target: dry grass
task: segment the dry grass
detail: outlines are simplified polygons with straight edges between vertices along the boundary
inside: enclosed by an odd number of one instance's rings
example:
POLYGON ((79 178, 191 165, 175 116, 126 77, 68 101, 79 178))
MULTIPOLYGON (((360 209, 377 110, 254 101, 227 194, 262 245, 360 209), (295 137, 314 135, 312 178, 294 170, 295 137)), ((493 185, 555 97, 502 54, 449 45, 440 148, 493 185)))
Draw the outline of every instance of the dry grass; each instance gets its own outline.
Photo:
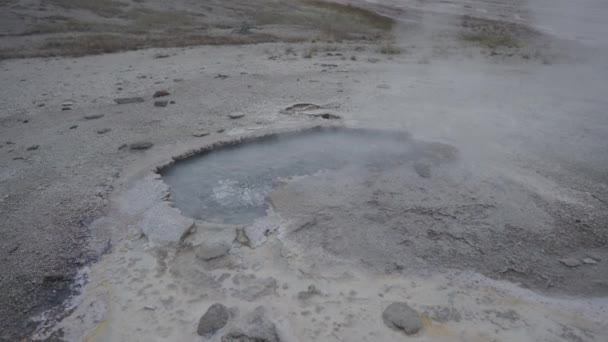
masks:
POLYGON ((480 32, 478 33, 465 33, 461 35, 461 39, 467 42, 473 43, 480 46, 484 48, 495 49, 503 47, 506 48, 515 48, 520 47, 520 43, 518 39, 511 35, 507 34, 496 34, 485 32, 480 32))
POLYGON ((113 0, 43 0, 41 4, 48 5, 54 5, 65 9, 80 10, 88 10, 102 17, 112 17, 120 15, 128 5, 125 3, 113 0))
POLYGON ((260 8, 251 20, 257 25, 299 25, 318 30, 326 36, 326 40, 344 40, 361 38, 367 35, 376 35, 390 31, 394 25, 394 20, 367 10, 349 5, 309 0, 294 1, 291 6, 284 5, 275 7, 260 8))
POLYGON ((0 50, 0 60, 5 59, 33 57, 51 57, 62 56, 79 57, 89 55, 100 54, 157 47, 166 48, 205 45, 232 45, 249 44, 280 41, 277 37, 265 34, 235 35, 217 36, 188 34, 177 36, 147 36, 128 34, 87 34, 58 39, 50 39, 39 49, 31 51, 11 50, 0 50))
POLYGON ((402 49, 394 44, 394 43, 389 42, 384 44, 379 47, 378 52, 382 54, 396 55, 402 53, 402 49))

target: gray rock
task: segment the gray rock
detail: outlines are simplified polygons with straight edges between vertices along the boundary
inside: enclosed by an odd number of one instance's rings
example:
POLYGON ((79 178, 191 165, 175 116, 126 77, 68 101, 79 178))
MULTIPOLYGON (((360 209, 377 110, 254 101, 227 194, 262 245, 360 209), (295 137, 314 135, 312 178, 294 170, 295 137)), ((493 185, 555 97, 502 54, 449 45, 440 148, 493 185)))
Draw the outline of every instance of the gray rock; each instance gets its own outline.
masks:
POLYGON ((237 119, 241 118, 245 116, 243 113, 232 113, 228 115, 230 119, 237 119))
POLYGON ((254 274, 246 275, 243 274, 239 275, 235 275, 232 279, 233 284, 237 286, 233 291, 234 296, 235 296, 246 301, 252 302, 260 298, 274 294, 278 288, 278 283, 276 279, 272 277, 262 278, 256 278, 254 274))
POLYGON ((591 258, 585 258, 584 260, 583 258, 583 263, 586 264, 597 264, 597 261, 591 258))
POLYGON ((209 307, 205 314, 200 318, 199 323, 197 329, 197 333, 201 336, 208 336, 212 335, 217 331, 223 328, 227 323, 230 317, 228 308, 221 304, 217 303, 209 307))
POLYGON ((114 102, 120 105, 125 104, 139 103, 143 103, 145 101, 144 98, 140 97, 127 97, 123 98, 117 98, 113 101, 116 101, 114 102))
POLYGON ((194 224, 194 220, 183 216, 179 210, 169 206, 166 202, 161 202, 148 209, 142 216, 141 220, 137 223, 137 227, 145 234, 150 242, 155 245, 165 246, 179 243, 185 234, 191 229, 194 224))
POLYGON ((562 258, 564 259, 559 259, 559 262, 566 266, 571 267, 577 267, 581 265, 581 261, 578 260, 574 258, 562 258))
POLYGON ((205 130, 200 130, 198 131, 197 131, 191 134, 195 137, 202 137, 206 136, 210 134, 211 133, 205 130))
POLYGON ((309 285, 306 291, 302 291, 298 293, 297 298, 301 300, 307 300, 312 297, 316 295, 320 295, 322 294, 313 284, 309 285))
POLYGON ((153 95, 153 98, 156 98, 168 96, 171 94, 168 91, 164 90, 158 90, 160 91, 156 91, 153 95))
POLYGON ((69 127, 70 130, 75 129, 79 127, 78 125, 73 125, 69 127))
POLYGON ((87 120, 93 120, 98 119, 104 117, 104 114, 94 114, 92 115, 88 115, 84 116, 84 119, 87 120))
POLYGON ((431 176, 431 167, 429 164, 423 163, 415 163, 414 165, 414 169, 420 177, 426 178, 430 178, 431 176))
POLYGON ((158 100, 160 101, 155 101, 154 104, 155 107, 166 107, 168 105, 168 101, 166 100, 158 100))
POLYGON ((39 147, 39 145, 32 145, 26 148, 28 149, 25 150, 29 151, 33 151, 38 149, 39 147))
POLYGON ((246 319, 242 324, 225 335, 221 339, 222 342, 280 342, 281 340, 277 332, 275 324, 266 316, 265 308, 261 307, 257 307, 246 319))
POLYGON ((98 135, 99 134, 101 135, 109 132, 112 130, 109 128, 104 128, 96 131, 98 135))
POLYGON ((141 141, 143 142, 137 142, 133 143, 128 147, 132 150, 146 150, 152 147, 153 145, 153 143, 145 141, 141 141))
POLYGON ((390 328, 403 331, 408 335, 416 334, 422 327, 422 322, 418 313, 418 312, 405 303, 401 302, 396 302, 389 305, 384 311, 382 315, 385 324, 390 328))
POLYGON ((236 238, 237 234, 237 230, 235 226, 211 224, 202 224, 200 222, 196 224, 196 229, 192 231, 190 235, 184 240, 184 244, 193 247, 196 256, 201 259, 205 260, 209 260, 220 257, 227 254, 232 247, 232 243, 236 238))

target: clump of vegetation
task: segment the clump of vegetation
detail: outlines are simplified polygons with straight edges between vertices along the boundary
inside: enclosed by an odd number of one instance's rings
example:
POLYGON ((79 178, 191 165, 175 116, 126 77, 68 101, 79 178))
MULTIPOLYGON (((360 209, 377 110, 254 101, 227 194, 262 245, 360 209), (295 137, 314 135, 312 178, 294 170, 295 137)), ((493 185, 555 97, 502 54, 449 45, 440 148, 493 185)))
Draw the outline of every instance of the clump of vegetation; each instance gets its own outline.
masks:
POLYGON ((391 41, 380 46, 378 50, 379 53, 384 54, 394 55, 402 53, 402 49, 393 43, 391 41))
POLYGON ((503 47, 506 48, 515 48, 520 47, 520 41, 513 36, 506 33, 500 34, 495 34, 488 32, 479 32, 475 33, 465 33, 460 36, 465 41, 476 44, 482 47, 491 49, 495 49, 503 47))
POLYGON ((113 0, 80 0, 76 1, 72 0, 43 0, 42 4, 46 5, 48 4, 53 5, 67 9, 82 10, 87 10, 103 17, 112 17, 121 14, 124 8, 129 6, 125 3, 113 0))
POLYGON ((319 50, 317 46, 312 46, 305 50, 305 51, 302 56, 304 58, 311 58, 317 54, 319 50))
POLYGON ((295 54, 295 49, 291 46, 289 46, 285 48, 285 54, 287 55, 291 55, 295 54))

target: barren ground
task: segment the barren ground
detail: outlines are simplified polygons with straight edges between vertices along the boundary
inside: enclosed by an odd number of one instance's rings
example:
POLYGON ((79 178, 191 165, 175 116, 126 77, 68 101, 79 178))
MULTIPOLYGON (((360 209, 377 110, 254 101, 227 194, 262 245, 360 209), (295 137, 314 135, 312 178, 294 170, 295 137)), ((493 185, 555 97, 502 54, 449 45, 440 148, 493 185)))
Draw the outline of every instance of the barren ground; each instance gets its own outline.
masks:
MULTIPOLYGON (((129 2, 108 7, 72 8, 69 1, 3 1, 0 74, 0 305, 0 339, 133 340, 200 340, 195 328, 202 313, 215 301, 233 307, 235 324, 257 306, 264 305, 283 340, 398 340, 404 335, 384 327, 379 313, 393 301, 406 301, 424 316, 420 340, 469 340, 604 341, 608 335, 606 296, 608 292, 608 171, 606 99, 605 26, 601 19, 607 8, 597 1, 583 1, 575 11, 565 2, 450 2, 356 2, 364 7, 395 19, 395 24, 368 13, 310 2, 289 2, 301 10, 283 21, 287 9, 262 1, 256 9, 244 2, 174 3, 170 9, 162 2, 129 2), (201 260, 196 249, 184 243, 158 247, 147 228, 151 207, 181 228, 189 220, 168 206, 166 185, 152 173, 178 155, 249 137, 299 130, 319 125, 407 131, 415 142, 428 149, 429 178, 414 161, 365 171, 349 168, 286 180, 267 197, 272 209, 256 226, 272 227, 257 246, 238 237, 225 255, 210 261, 201 260), (324 107, 316 111, 284 112, 296 103, 312 103, 324 107), (77 56, 135 48, 142 50, 90 56, 16 59, 25 56, 77 56), (298 294, 312 284, 320 291, 304 301, 298 294), (142 97, 142 103, 116 104, 115 98, 142 97), (244 21, 252 23, 252 34, 237 34, 244 21), (135 142, 153 143, 149 150, 130 149, 135 142), (194 27, 202 27, 203 32, 178 41, 194 27), (321 23, 309 21, 320 12, 329 14, 321 23), (341 117, 335 120, 307 115, 326 113, 341 117), (168 90, 168 97, 151 98, 158 90, 168 90), (103 34, 101 43, 81 44, 103 34), (162 48, 204 43, 214 46, 162 48), (158 100, 171 101, 164 108, 153 105, 158 100), (167 10, 176 16, 167 24, 167 10)), ((204 233, 209 224, 198 221, 190 239, 204 233)))

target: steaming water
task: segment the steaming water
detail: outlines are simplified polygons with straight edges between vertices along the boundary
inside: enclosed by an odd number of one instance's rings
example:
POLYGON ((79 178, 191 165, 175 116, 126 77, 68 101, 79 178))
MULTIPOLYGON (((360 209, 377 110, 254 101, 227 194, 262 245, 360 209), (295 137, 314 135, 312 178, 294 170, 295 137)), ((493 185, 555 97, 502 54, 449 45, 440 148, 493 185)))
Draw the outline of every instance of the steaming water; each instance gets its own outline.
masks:
POLYGON ((265 214, 267 207, 265 199, 279 181, 288 177, 310 175, 322 170, 335 169, 354 164, 363 168, 384 166, 410 159, 416 154, 407 134, 403 133, 333 128, 335 129, 316 129, 303 132, 270 136, 235 145, 222 147, 178 163, 163 172, 164 181, 171 187, 172 198, 176 205, 184 214, 194 218, 233 224, 248 223, 265 214))

